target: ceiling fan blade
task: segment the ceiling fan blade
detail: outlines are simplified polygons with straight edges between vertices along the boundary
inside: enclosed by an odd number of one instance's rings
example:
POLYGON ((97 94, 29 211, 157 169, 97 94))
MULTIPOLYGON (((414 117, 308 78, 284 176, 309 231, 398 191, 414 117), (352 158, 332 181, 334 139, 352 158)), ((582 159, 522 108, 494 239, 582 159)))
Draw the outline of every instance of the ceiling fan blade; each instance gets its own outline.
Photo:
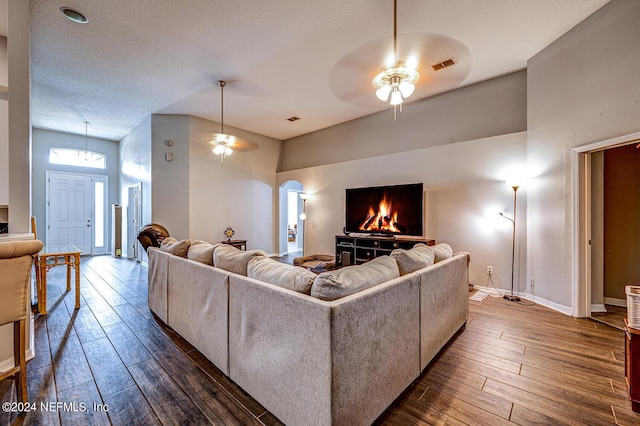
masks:
MULTIPOLYGON (((420 99, 458 87, 468 75, 471 64, 470 50, 462 43, 450 37, 428 33, 413 33, 397 35, 398 55, 395 59, 407 62, 412 58, 416 59, 417 69, 421 76, 415 87, 414 93, 406 102, 420 99), (455 65, 434 72, 432 65, 454 58, 455 65)), ((393 37, 386 37, 365 44, 344 55, 332 68, 329 79, 329 85, 334 94, 345 102, 367 108, 381 109, 381 101, 377 98, 371 82, 374 76, 385 66, 391 65, 388 60, 393 61, 393 37)))

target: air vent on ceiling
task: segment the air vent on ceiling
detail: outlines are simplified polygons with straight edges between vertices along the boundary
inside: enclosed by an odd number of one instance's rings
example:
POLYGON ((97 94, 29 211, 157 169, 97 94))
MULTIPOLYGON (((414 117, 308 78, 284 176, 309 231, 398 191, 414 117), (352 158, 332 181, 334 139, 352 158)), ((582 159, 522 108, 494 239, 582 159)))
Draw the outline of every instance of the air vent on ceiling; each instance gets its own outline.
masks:
POLYGON ((455 62, 453 59, 453 57, 442 62, 435 64, 432 65, 433 70, 436 71, 449 67, 455 64, 455 62))
POLYGON ((301 118, 294 116, 291 117, 287 119, 287 120, 291 122, 293 122, 298 120, 301 118))

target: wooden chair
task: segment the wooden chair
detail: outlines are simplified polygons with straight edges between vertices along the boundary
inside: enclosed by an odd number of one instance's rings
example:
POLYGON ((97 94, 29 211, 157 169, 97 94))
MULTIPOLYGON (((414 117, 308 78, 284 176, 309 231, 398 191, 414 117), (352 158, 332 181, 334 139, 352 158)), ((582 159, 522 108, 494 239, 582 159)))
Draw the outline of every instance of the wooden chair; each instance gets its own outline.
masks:
MULTIPOLYGON (((41 290, 40 263, 40 259, 37 253, 34 255, 35 273, 35 277, 38 295, 39 298, 41 290)), ((37 234, 36 217, 31 215, 31 231, 34 236, 34 240, 38 240, 37 234)))
POLYGON ((0 242, 0 293, 0 326, 11 323, 14 325, 14 367, 0 374, 0 380, 13 376, 16 383, 16 390, 18 401, 25 403, 28 401, 25 354, 26 346, 26 327, 28 315, 27 303, 28 287, 30 283, 31 271, 35 256, 43 249, 43 243, 38 240, 27 240, 29 241, 0 242))
POLYGON ((31 218, 31 230, 34 236, 34 239, 38 239, 37 235, 36 218, 37 217, 33 216, 31 218))

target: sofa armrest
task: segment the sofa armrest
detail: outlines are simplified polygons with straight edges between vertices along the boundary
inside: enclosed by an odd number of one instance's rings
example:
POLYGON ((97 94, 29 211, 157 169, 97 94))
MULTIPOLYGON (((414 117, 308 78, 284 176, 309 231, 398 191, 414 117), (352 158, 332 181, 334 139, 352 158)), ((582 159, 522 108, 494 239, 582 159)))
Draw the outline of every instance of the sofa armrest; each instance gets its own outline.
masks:
POLYGON ((331 365, 330 310, 328 305, 308 296, 245 277, 232 274, 229 279, 229 377, 286 424, 326 424, 331 414, 330 398, 331 390, 331 365))
POLYGON ((168 282, 168 270, 169 260, 173 255, 154 247, 149 247, 147 252, 149 261, 148 266, 148 303, 150 310, 156 314, 165 324, 168 322, 168 292, 167 288, 168 282))
POLYGON ((330 303, 332 307, 331 333, 332 361, 332 396, 333 402, 332 423, 342 425, 369 425, 420 375, 419 277, 415 274, 409 274, 330 303))
POLYGON ((254 280, 231 274, 229 284, 229 339, 230 377, 285 424, 340 424, 359 425, 372 423, 420 373, 419 316, 419 276, 411 274, 335 301, 327 302, 254 280))
POLYGON ((168 325, 195 347, 225 374, 229 375, 228 360, 228 282, 229 272, 195 261, 176 256, 172 256, 169 260, 168 301, 168 325))
POLYGON ((427 365, 461 327, 466 323, 468 316, 469 253, 462 252, 416 272, 420 278, 421 363, 421 369, 424 369, 427 365))

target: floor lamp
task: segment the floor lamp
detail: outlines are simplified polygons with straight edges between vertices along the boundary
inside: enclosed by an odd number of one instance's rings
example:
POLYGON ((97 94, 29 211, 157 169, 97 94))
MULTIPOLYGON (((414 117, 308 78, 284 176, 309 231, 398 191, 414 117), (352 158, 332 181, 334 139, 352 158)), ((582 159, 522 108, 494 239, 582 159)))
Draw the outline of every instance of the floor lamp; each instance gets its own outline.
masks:
POLYGON ((300 193, 299 195, 300 197, 303 201, 303 213, 301 213, 299 217, 303 222, 303 251, 302 255, 304 256, 306 251, 307 250, 305 250, 307 237, 306 232, 306 217, 307 219, 306 210, 306 202, 309 197, 309 193, 300 193))
POLYGON ((521 300, 518 296, 514 295, 514 270, 515 258, 516 224, 516 212, 517 192, 519 185, 515 184, 511 186, 514 191, 513 218, 506 217, 501 211, 500 215, 512 222, 513 229, 512 234, 512 250, 511 273, 511 293, 508 295, 504 295, 503 298, 507 300, 516 302, 520 302, 521 300))

